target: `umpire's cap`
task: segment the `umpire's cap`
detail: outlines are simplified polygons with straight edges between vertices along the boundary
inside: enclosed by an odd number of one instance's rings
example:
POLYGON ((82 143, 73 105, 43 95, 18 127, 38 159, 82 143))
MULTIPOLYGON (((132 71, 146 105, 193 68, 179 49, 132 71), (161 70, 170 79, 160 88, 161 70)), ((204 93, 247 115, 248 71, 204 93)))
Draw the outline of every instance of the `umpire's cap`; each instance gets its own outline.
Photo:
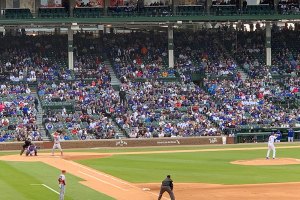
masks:
POLYGON ((172 176, 168 175, 166 176, 169 178, 172 176))

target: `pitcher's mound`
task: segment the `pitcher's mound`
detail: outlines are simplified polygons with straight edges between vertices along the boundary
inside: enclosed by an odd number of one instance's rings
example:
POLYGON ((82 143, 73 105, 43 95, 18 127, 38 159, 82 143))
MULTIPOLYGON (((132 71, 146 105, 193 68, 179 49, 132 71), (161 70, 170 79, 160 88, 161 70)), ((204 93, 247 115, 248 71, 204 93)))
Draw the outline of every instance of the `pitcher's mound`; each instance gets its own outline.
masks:
POLYGON ((265 159, 246 160, 242 160, 232 161, 231 164, 246 165, 262 166, 267 165, 287 165, 300 164, 300 159, 290 158, 285 158, 267 159, 263 158, 265 159))

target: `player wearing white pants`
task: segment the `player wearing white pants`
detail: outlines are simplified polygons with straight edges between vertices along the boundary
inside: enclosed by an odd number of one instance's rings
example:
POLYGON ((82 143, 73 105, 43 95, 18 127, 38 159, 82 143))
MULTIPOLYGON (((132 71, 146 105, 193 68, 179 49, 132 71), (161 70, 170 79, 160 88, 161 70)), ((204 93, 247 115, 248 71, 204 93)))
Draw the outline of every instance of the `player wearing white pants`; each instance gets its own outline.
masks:
POLYGON ((58 179, 60 192, 59 199, 60 200, 64 200, 65 190, 66 183, 66 179, 65 175, 66 171, 64 170, 62 170, 62 172, 58 179))
POLYGON ((276 149, 274 143, 277 137, 273 134, 275 133, 272 133, 270 137, 269 135, 268 145, 268 149, 266 159, 269 159, 270 152, 273 151, 273 159, 277 158, 276 157, 276 149))
POLYGON ((59 149, 61 153, 61 156, 63 156, 63 153, 60 142, 60 136, 58 132, 55 132, 53 135, 54 140, 54 144, 52 150, 52 156, 54 155, 54 151, 55 149, 59 149))

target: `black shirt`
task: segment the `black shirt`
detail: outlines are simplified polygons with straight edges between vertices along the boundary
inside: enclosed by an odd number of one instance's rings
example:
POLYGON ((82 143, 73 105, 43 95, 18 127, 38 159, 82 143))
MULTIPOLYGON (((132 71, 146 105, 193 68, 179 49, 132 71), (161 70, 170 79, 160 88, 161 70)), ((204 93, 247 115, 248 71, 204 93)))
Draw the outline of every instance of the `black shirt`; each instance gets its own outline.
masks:
POLYGON ((126 97, 126 92, 121 90, 120 92, 119 90, 119 94, 120 98, 121 98, 125 99, 126 97))
POLYGON ((25 140, 25 142, 24 146, 28 147, 29 146, 31 145, 31 141, 29 140, 25 140))
POLYGON ((173 183, 172 179, 171 179, 167 177, 166 179, 162 181, 162 186, 168 186, 172 189, 170 190, 173 190, 173 183))

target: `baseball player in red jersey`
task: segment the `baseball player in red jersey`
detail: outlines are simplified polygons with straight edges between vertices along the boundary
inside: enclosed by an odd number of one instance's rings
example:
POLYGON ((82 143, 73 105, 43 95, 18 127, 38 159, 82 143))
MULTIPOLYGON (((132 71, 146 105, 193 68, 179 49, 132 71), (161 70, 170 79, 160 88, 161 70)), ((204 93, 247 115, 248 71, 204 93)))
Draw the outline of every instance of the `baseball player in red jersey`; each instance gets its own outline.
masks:
POLYGON ((59 149, 61 153, 61 156, 63 156, 63 153, 60 142, 60 135, 58 131, 57 131, 53 134, 54 142, 52 150, 52 156, 54 155, 54 151, 55 149, 59 149))
POLYGON ((64 200, 65 189, 66 183, 66 179, 65 175, 66 171, 64 170, 62 170, 60 175, 58 179, 59 187, 60 191, 59 200, 64 200))

